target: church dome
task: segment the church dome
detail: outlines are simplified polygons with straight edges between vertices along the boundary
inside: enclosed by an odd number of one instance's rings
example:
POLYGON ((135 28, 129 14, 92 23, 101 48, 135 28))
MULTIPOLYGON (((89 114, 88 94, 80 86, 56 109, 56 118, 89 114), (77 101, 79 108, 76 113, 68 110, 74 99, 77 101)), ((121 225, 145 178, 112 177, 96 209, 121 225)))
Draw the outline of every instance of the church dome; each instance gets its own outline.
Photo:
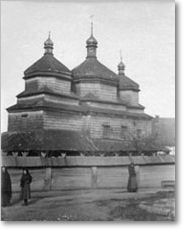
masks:
POLYGON ((29 77, 46 75, 61 76, 62 74, 66 74, 70 75, 71 74, 69 69, 63 64, 59 61, 53 56, 53 42, 50 37, 44 42, 44 46, 45 52, 43 56, 28 68, 24 71, 24 77, 25 79, 29 78, 29 77))
POLYGON ((120 63, 118 65, 118 69, 123 69, 124 71, 125 67, 125 65, 121 60, 120 63))
POLYGON ((49 35, 48 39, 44 42, 44 48, 49 47, 47 46, 51 46, 53 49, 53 45, 54 45, 52 40, 51 39, 49 35))
POLYGON ((87 56, 85 61, 83 62, 78 66, 73 69, 72 72, 74 80, 87 80, 94 81, 92 80, 103 81, 111 82, 116 85, 117 85, 118 79, 118 75, 112 71, 100 62, 97 59, 96 54, 96 50, 98 42, 97 41, 93 35, 93 23, 91 23, 91 33, 90 37, 86 40, 87 56))
POLYGON ((100 80, 106 80, 118 83, 118 75, 116 74, 101 63, 96 59, 86 59, 85 61, 75 68, 72 71, 73 76, 74 80, 79 79, 89 79, 92 81, 94 78, 100 80))
POLYGON ((92 34, 86 41, 87 46, 93 45, 97 46, 97 42, 98 43, 94 36, 92 34))
POLYGON ((93 22, 91 22, 91 35, 90 36, 86 41, 87 47, 86 45, 87 48, 93 46, 93 47, 97 47, 97 43, 98 43, 94 36, 93 35, 93 22))
POLYGON ((125 75, 125 64, 124 64, 121 52, 120 50, 120 63, 118 65, 118 69, 119 85, 119 90, 133 90, 138 92, 139 90, 139 85, 131 79, 125 75))

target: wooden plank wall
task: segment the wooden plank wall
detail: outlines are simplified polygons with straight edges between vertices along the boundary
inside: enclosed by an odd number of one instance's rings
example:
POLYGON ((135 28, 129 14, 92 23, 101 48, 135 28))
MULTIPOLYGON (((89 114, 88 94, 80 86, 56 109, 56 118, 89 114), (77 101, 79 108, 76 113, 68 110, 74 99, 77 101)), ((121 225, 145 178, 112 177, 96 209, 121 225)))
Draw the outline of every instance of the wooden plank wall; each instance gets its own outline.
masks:
POLYGON ((25 85, 26 85, 26 89, 33 89, 38 90, 44 87, 44 86, 49 88, 50 89, 54 91, 52 92, 68 94, 70 93, 71 85, 71 81, 61 80, 57 78, 53 77, 35 77, 37 78, 27 79, 25 85))
MULTIPOLYGON (((93 186, 93 172, 91 167, 76 167, 72 168, 52 168, 52 178, 51 190, 60 190, 79 189, 92 188, 93 186)), ((137 168, 137 177, 139 189, 147 188, 161 188, 161 182, 166 180, 170 180, 175 181, 175 165, 156 165, 154 166, 141 166, 137 168)), ((128 171, 127 167, 98 167, 97 170, 96 184, 94 188, 122 188, 126 189, 128 181, 128 171)), ((39 191, 46 190, 45 185, 45 178, 46 176, 45 169, 29 169, 33 179, 31 186, 32 191, 39 191)), ((12 181, 13 191, 20 191, 20 181, 22 170, 20 169, 8 169, 12 181)))
POLYGON ((42 129, 43 127, 43 111, 35 111, 33 112, 23 111, 20 113, 9 113, 8 118, 8 131, 22 131, 29 130, 31 127, 32 129, 33 130, 42 129))
POLYGON ((105 100, 111 101, 115 101, 117 98, 117 87, 115 86, 106 85, 99 83, 79 83, 81 84, 76 84, 76 88, 77 94, 81 96, 85 96, 87 94, 91 93, 93 94, 100 99, 105 100))
POLYGON ((112 130, 111 137, 109 138, 119 139, 120 137, 121 131, 121 127, 124 126, 128 128, 128 136, 129 136, 134 132, 135 134, 137 129, 141 129, 145 136, 146 134, 147 136, 151 134, 151 130, 152 126, 151 121, 141 120, 135 120, 124 118, 120 118, 115 116, 109 115, 111 116, 105 116, 95 115, 90 117, 90 131, 91 137, 96 138, 102 138, 103 136, 103 125, 107 124, 110 125, 110 126, 112 130))
POLYGON ((67 113, 55 112, 45 112, 43 116, 44 118, 44 129, 50 129, 67 130, 80 131, 82 130, 83 124, 82 116, 77 114, 72 115, 67 113))
POLYGON ((79 104, 79 100, 77 99, 75 99, 64 97, 65 98, 56 96, 48 95, 46 95, 46 93, 44 98, 47 102, 48 101, 56 103, 59 103, 69 105, 77 105, 79 104))
POLYGON ((128 90, 121 90, 120 93, 120 98, 124 100, 124 101, 133 105, 137 105, 139 102, 139 93, 134 91, 128 90))
POLYGON ((126 106, 122 105, 107 103, 93 102, 88 102, 90 101, 86 102, 87 104, 93 107, 105 109, 118 110, 122 111, 126 111, 126 106))

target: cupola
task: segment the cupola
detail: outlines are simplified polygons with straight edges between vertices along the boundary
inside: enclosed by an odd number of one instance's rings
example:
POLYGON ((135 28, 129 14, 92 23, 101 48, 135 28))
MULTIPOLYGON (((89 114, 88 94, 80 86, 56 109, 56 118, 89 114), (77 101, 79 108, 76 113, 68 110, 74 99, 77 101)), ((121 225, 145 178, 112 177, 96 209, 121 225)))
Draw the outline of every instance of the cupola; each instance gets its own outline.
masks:
POLYGON ((61 77, 63 75, 67 76, 68 74, 68 79, 71 74, 69 69, 63 64, 58 60, 57 60, 53 54, 54 43, 53 42, 51 39, 50 32, 49 35, 47 39, 44 43, 44 55, 38 60, 28 68, 25 70, 24 75, 24 79, 27 79, 31 77, 38 76, 57 76, 61 77))
POLYGON ((87 58, 96 58, 96 51, 98 42, 97 41, 94 37, 93 34, 93 22, 91 22, 91 36, 87 39, 86 43, 87 53, 87 58))
POLYGON ((49 34, 48 39, 44 42, 44 46, 45 52, 44 54, 53 54, 53 44, 54 46, 53 42, 50 37, 50 31, 49 34))
POLYGON ((123 62, 121 51, 120 52, 120 63, 118 65, 118 74, 121 75, 125 75, 125 71, 124 73, 125 69, 125 64, 123 62))

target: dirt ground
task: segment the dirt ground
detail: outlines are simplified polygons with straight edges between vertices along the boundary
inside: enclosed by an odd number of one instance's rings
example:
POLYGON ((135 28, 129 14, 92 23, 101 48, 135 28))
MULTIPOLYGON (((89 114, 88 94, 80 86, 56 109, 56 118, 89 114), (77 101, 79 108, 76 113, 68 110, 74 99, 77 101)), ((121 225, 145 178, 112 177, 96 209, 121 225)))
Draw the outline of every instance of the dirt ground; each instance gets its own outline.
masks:
POLYGON ((24 206, 22 201, 19 200, 19 193, 15 194, 12 200, 12 204, 8 207, 3 207, 1 211, 1 217, 3 221, 175 221, 175 199, 173 191, 144 191, 136 193, 128 193, 124 190, 120 189, 98 189, 96 190, 81 190, 49 192, 34 192, 28 206, 24 206))

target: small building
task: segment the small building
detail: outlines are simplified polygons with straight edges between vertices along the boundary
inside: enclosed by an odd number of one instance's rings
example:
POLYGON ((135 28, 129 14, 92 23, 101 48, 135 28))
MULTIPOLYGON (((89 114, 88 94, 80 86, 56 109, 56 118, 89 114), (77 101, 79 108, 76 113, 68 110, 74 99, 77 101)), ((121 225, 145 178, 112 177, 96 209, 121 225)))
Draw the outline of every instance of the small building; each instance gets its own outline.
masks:
POLYGON ((7 109, 8 113, 8 131, 2 134, 2 150, 11 154, 11 152, 27 152, 28 156, 45 154, 58 155, 61 153, 82 155, 100 155, 104 153, 108 155, 116 153, 125 154, 136 150, 132 142, 135 138, 149 137, 152 133, 152 117, 148 115, 144 112, 144 107, 139 102, 139 95, 140 89, 138 84, 125 75, 125 66, 122 59, 118 65, 118 74, 112 71, 97 59, 97 51, 98 43, 91 30, 91 34, 86 43, 87 55, 85 60, 71 71, 65 65, 55 58, 53 51, 54 45, 50 37, 44 42, 44 55, 28 68, 24 72, 25 90, 17 96, 17 103, 7 109))
POLYGON ((152 121, 152 125, 153 125, 152 129, 152 133, 156 136, 159 143, 160 144, 164 146, 173 147, 175 146, 175 118, 167 118, 156 116, 152 121))

